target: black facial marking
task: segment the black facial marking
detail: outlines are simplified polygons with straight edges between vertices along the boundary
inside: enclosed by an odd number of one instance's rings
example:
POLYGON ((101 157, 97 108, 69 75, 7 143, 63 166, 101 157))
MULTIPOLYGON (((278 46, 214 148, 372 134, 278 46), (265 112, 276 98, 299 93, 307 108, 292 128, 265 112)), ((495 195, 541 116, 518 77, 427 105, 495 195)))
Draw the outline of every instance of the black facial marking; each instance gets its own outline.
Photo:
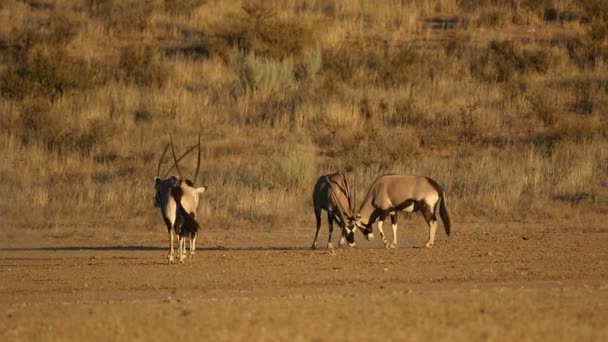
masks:
POLYGON ((346 239, 350 244, 354 243, 354 233, 351 231, 346 234, 346 239))

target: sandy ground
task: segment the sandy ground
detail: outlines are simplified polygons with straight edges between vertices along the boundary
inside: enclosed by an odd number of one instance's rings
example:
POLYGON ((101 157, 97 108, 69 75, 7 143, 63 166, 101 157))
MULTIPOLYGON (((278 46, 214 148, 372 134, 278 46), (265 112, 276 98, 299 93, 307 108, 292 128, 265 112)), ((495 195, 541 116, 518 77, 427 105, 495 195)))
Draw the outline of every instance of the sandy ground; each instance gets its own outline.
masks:
MULTIPOLYGON (((524 341, 608 341, 608 230, 585 231, 578 229, 520 228, 478 232, 473 228, 457 232, 449 239, 441 232, 433 249, 415 248, 425 243, 425 229, 400 228, 400 249, 386 251, 378 240, 367 242, 358 234, 358 247, 329 253, 326 249, 309 250, 313 230, 300 230, 302 234, 215 230, 203 232, 195 260, 184 264, 168 265, 166 257, 167 238, 162 230, 139 233, 122 234, 109 228, 95 233, 27 232, 3 231, 0 235, 0 341, 93 340, 213 340, 315 341, 336 340, 430 340, 471 341, 513 340, 524 341)), ((320 245, 325 246, 326 231, 322 229, 320 245)))

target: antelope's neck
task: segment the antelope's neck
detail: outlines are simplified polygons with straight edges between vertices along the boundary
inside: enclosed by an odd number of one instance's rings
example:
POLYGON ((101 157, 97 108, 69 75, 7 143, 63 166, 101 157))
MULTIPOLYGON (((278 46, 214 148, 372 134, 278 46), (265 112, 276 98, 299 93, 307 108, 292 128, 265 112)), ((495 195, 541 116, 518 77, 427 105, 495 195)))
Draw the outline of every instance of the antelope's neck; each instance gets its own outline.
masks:
POLYGON ((375 208, 373 207, 369 201, 364 201, 366 202, 363 202, 359 209, 358 213, 361 217, 361 222, 366 225, 369 224, 370 219, 373 212, 375 208))

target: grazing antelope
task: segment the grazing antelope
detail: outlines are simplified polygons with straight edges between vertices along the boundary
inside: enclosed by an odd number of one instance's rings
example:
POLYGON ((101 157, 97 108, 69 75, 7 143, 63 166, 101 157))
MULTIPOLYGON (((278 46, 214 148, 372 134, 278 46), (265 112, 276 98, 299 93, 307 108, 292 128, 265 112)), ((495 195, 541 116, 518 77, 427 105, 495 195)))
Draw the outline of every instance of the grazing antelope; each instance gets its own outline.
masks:
POLYGON ((176 158, 172 137, 170 134, 170 142, 165 148, 158 163, 157 174, 155 178, 155 188, 156 192, 155 203, 155 207, 159 208, 163 219, 167 227, 170 239, 170 245, 168 257, 170 263, 174 261, 174 251, 173 246, 174 234, 177 234, 178 240, 178 245, 179 261, 183 262, 185 258, 185 242, 186 234, 179 234, 184 227, 193 232, 188 234, 190 238, 190 258, 194 256, 195 245, 196 241, 197 229, 191 228, 195 225, 185 216, 189 216, 194 221, 199 201, 199 195, 207 190, 207 186, 195 187, 196 181, 200 167, 200 135, 199 137, 198 144, 193 146, 178 158, 176 158), (198 153, 197 164, 193 182, 187 179, 184 181, 179 168, 179 161, 192 151, 198 145, 198 153), (168 170, 162 178, 159 177, 163 159, 169 147, 171 147, 174 163, 172 167, 168 170), (178 177, 172 176, 167 178, 168 174, 174 167, 177 169, 178 177))
POLYGON ((378 229, 386 248, 397 248, 397 211, 415 212, 420 211, 429 226, 429 239, 424 247, 433 247, 437 225, 436 213, 438 208, 447 235, 450 236, 450 220, 443 191, 436 181, 428 177, 397 175, 382 175, 372 183, 355 219, 353 224, 361 230, 365 237, 369 240, 373 239, 372 224, 378 219, 378 229), (382 227, 384 221, 389 214, 391 218, 393 235, 393 240, 390 244, 385 237, 382 227))
POLYGON ((315 185, 313 191, 313 199, 314 211, 316 219, 316 232, 311 249, 315 249, 321 224, 321 210, 327 210, 329 235, 328 242, 328 250, 333 248, 331 237, 333 230, 333 220, 337 221, 340 227, 341 231, 340 245, 343 245, 347 240, 351 247, 355 245, 354 239, 353 212, 353 204, 350 189, 345 175, 341 172, 320 176, 315 185))

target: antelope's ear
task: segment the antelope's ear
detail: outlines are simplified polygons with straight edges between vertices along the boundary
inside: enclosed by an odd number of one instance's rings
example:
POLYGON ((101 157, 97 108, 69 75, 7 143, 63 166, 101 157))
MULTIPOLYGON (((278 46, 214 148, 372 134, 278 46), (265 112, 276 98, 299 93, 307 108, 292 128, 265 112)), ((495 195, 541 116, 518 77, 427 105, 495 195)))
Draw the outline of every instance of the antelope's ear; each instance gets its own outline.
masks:
POLYGON ((200 194, 206 191, 207 189, 207 185, 206 187, 205 185, 195 189, 195 193, 198 194, 200 194))

